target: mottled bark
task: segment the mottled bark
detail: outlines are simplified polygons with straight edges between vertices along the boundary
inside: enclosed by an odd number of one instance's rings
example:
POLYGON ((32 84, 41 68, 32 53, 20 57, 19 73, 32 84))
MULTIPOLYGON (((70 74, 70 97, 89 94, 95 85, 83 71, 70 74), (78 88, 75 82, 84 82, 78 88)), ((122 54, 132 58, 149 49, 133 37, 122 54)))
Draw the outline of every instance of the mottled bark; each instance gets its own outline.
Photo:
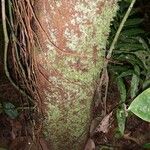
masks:
MULTIPOLYGON (((43 92, 45 97, 44 101, 47 111, 47 120, 45 120, 45 125, 44 134, 50 139, 53 150, 77 150, 82 149, 86 139, 91 118, 91 108, 95 85, 100 73, 103 63, 104 52, 110 29, 110 24, 117 9, 117 0, 35 0, 34 8, 37 18, 40 23, 36 22, 34 28, 38 38, 37 43, 40 43, 40 47, 37 53, 37 59, 43 73, 49 81, 44 81, 44 87, 41 82, 41 92, 43 92)), ((41 81, 45 80, 44 77, 41 81)))

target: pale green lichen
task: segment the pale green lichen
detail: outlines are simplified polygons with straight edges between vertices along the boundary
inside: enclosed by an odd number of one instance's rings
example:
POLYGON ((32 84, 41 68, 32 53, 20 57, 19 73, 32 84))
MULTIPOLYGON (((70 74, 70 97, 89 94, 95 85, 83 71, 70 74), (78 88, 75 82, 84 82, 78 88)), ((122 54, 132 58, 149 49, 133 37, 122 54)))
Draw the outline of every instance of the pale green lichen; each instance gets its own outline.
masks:
MULTIPOLYGON (((112 16, 115 14, 117 7, 114 5, 113 9, 110 9, 106 4, 105 9, 101 14, 95 13, 98 11, 96 7, 98 2, 101 2, 98 0, 96 1, 92 1, 88 3, 88 5, 83 2, 78 1, 75 6, 75 10, 76 10, 78 14, 79 11, 83 15, 73 18, 78 26, 79 25, 81 35, 79 37, 76 32, 72 29, 66 28, 65 32, 64 33, 64 37, 66 37, 67 41, 67 42, 66 46, 73 51, 80 52, 84 52, 84 54, 89 58, 85 59, 79 58, 82 64, 86 66, 88 65, 88 69, 87 73, 82 73, 82 71, 77 71, 72 68, 74 67, 68 67, 68 64, 72 63, 76 63, 78 58, 70 56, 65 57, 61 60, 59 64, 57 64, 53 63, 53 67, 56 68, 65 75, 65 77, 71 80, 75 80, 75 81, 79 80, 82 82, 86 83, 86 81, 91 82, 93 81, 93 78, 95 78, 99 72, 100 69, 102 65, 104 53, 103 54, 102 50, 105 49, 108 36, 110 23, 112 20, 112 16), (98 55, 99 62, 93 63, 93 58, 92 54, 94 45, 96 47, 98 51, 97 55, 98 55), (90 22, 90 24, 86 24, 86 22, 90 22), (95 33, 94 37, 93 33, 95 33)), ((51 58, 51 56, 53 52, 50 52, 50 60, 55 58, 53 55, 51 58)), ((48 44, 48 48, 49 46, 51 44, 48 44)), ((54 39, 55 42, 55 38, 51 38, 54 39)))
MULTIPOLYGON (((49 90, 45 91, 47 97, 45 102, 48 108, 47 115, 48 117, 45 123, 45 134, 52 140, 53 150, 69 150, 71 149, 76 150, 80 149, 76 147, 78 138, 83 142, 85 138, 87 132, 83 133, 88 127, 90 120, 91 107, 92 99, 94 91, 94 85, 97 78, 103 65, 104 51, 110 29, 110 23, 118 8, 115 1, 113 5, 107 0, 86 0, 86 2, 79 0, 77 0, 74 6, 76 13, 72 17, 69 24, 75 25, 79 27, 79 34, 73 29, 68 28, 69 22, 66 25, 66 29, 63 36, 67 39, 66 48, 70 49, 73 52, 80 54, 75 56, 62 54, 58 59, 58 54, 56 48, 49 42, 47 42, 47 48, 50 50, 46 52, 46 60, 47 64, 43 64, 46 70, 50 72, 57 70, 58 74, 60 73, 62 75, 50 75, 49 80, 51 84, 49 86, 49 90), (100 14, 97 5, 101 2, 106 2, 102 9, 100 14), (93 55, 93 48, 95 47, 97 51, 97 58, 95 59, 93 55), (78 69, 72 65, 78 65, 80 69, 78 69)), ((56 37, 53 35, 51 35, 52 40, 53 40, 57 43, 56 37)))
POLYGON ((87 90, 90 90, 90 92, 93 93, 91 87, 88 87, 90 88, 85 90, 85 89, 78 85, 75 85, 71 83, 69 85, 66 81, 66 83, 60 79, 58 77, 57 79, 57 83, 59 82, 60 85, 63 84, 63 91, 65 91, 67 95, 66 98, 68 99, 66 99, 59 94, 56 90, 57 87, 53 87, 55 88, 53 93, 46 93, 47 97, 47 102, 46 100, 49 112, 48 110, 48 120, 46 120, 47 124, 46 129, 47 127, 47 134, 48 136, 50 132, 50 138, 54 141, 53 146, 57 149, 63 149, 67 146, 71 148, 76 146, 77 143, 73 143, 81 136, 81 140, 82 138, 81 134, 85 135, 86 132, 81 128, 85 128, 88 129, 88 122, 90 122, 90 109, 91 105, 90 101, 92 98, 92 94, 91 95, 87 95, 87 90), (63 148, 57 143, 65 143, 63 148), (66 136, 65 138, 63 137, 66 136))

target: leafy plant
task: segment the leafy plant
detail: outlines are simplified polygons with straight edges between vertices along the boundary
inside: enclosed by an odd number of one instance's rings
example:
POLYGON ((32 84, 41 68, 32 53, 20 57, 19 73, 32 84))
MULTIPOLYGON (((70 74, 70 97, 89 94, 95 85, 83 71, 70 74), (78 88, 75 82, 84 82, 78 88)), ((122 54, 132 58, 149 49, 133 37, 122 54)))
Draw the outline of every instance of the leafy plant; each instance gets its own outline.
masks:
POLYGON ((125 87, 123 79, 120 77, 118 77, 117 82, 118 87, 120 94, 120 100, 121 104, 120 108, 117 109, 117 111, 116 116, 117 114, 118 127, 121 134, 122 136, 124 133, 125 128, 126 116, 125 104, 126 98, 126 87, 125 87))
MULTIPOLYGON (((124 133, 126 118, 126 112, 125 105, 126 101, 130 99, 133 100, 128 110, 132 111, 134 114, 143 119, 147 121, 149 121, 149 117, 150 113, 149 110, 150 108, 150 104, 148 104, 149 99, 147 99, 149 95, 147 91, 143 90, 147 89, 150 85, 150 38, 149 38, 147 33, 142 29, 143 18, 140 17, 140 9, 138 8, 133 8, 128 17, 128 18, 124 24, 123 28, 120 34, 112 54, 112 58, 114 63, 109 64, 109 72, 111 72, 112 73, 114 78, 117 82, 118 89, 120 93, 120 106, 117 111, 117 115, 118 127, 121 134, 123 135, 124 133), (147 107, 145 106, 149 106, 145 111, 141 112, 140 111, 141 107, 147 107), (137 95, 142 92, 141 91, 144 91, 141 95, 137 96, 137 95)), ((120 25, 121 20, 124 18, 126 11, 130 4, 131 0, 122 0, 120 3, 120 8, 111 29, 111 33, 109 39, 109 43, 112 43, 113 40, 120 25)))
POLYGON ((148 149, 150 149, 150 143, 147 143, 143 145, 143 148, 148 149))
POLYGON ((144 91, 133 100, 133 101, 130 105, 128 109, 130 111, 131 111, 136 115, 146 121, 150 122, 150 88, 148 88, 148 89, 144 91))
POLYGON ((0 113, 4 113, 8 115, 11 119, 16 119, 14 118, 18 117, 19 114, 15 106, 16 105, 11 104, 13 103, 7 102, 3 102, 5 103, 0 103, 0 113))
POLYGON ((11 103, 8 102, 3 104, 4 111, 11 119, 15 119, 18 115, 18 112, 15 106, 11 103))

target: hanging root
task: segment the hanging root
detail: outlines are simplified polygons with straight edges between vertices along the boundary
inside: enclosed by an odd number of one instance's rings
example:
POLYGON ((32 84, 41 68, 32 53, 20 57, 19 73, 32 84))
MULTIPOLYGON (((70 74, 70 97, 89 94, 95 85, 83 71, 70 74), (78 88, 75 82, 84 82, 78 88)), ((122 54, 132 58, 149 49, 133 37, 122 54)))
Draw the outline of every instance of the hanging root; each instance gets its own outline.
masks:
POLYGON ((9 19, 8 17, 10 28, 9 45, 10 45, 8 50, 11 55, 11 59, 13 70, 11 73, 13 74, 13 77, 16 82, 15 83, 19 88, 19 89, 23 91, 22 93, 26 93, 25 96, 27 95, 30 100, 29 103, 32 105, 36 103, 38 104, 38 108, 40 108, 41 102, 41 98, 38 92, 37 75, 37 67, 35 55, 35 48, 33 32, 31 24, 32 22, 33 16, 32 11, 28 4, 28 0, 21 1, 13 0, 9 0, 9 19), (30 102, 31 100, 32 102, 31 104, 30 102))
MULTIPOLYGON (((33 16, 34 16, 30 1, 28 0, 20 0, 22 1, 14 0, 8 0, 6 3, 5 0, 1 0, 2 12, 2 17, 4 36, 4 46, 5 44, 4 51, 4 66, 6 75, 11 83, 25 98, 25 99, 22 103, 22 105, 20 101, 20 105, 25 106, 25 109, 28 108, 33 111, 33 110, 39 113, 39 114, 43 114, 42 97, 42 95, 38 93, 40 92, 39 84, 37 81, 37 77, 40 72, 38 70, 35 51, 35 46, 34 33, 32 29, 32 22, 34 18, 33 16), (5 10, 6 6, 7 4, 8 6, 9 10, 5 10), (6 11, 8 11, 8 15, 7 16, 6 11)), ((33 138, 34 136, 34 131, 33 133, 33 138)), ((33 127, 35 126, 32 123, 33 127)), ((24 107, 22 107, 23 111, 24 107)), ((39 126, 43 124, 41 123, 39 126)), ((39 129, 38 132, 39 134, 39 129)))

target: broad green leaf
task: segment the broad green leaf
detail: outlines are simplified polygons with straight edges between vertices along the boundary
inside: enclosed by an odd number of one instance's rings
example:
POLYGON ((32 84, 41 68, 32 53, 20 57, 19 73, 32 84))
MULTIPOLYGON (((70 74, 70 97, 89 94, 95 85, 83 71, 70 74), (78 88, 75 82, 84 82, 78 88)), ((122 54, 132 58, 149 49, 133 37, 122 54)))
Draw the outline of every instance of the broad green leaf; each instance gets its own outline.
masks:
POLYGON ((143 148, 148 149, 150 149, 150 143, 147 143, 143 145, 143 148))
POLYGON ((121 74, 123 72, 128 72, 126 71, 130 70, 131 67, 123 65, 124 66, 120 65, 111 65, 110 67, 110 71, 111 70, 116 74, 121 74))
POLYGON ((144 67, 146 70, 150 70, 150 53, 149 52, 145 50, 146 51, 140 50, 142 51, 137 51, 133 53, 137 56, 135 57, 137 57, 141 60, 144 66, 144 67))
POLYGON ((136 95, 138 91, 139 81, 140 81, 139 77, 135 74, 133 74, 131 82, 131 91, 130 92, 131 98, 134 98, 136 95))
POLYGON ((145 33, 143 32, 145 31, 140 28, 134 28, 136 29, 133 28, 131 29, 129 29, 122 32, 121 35, 127 37, 131 37, 136 36, 140 34, 145 33))
POLYGON ((125 0, 125 2, 130 3, 133 1, 131 0, 125 0))
POLYGON ((122 78, 117 78, 117 84, 120 95, 121 108, 119 109, 117 109, 117 114, 116 112, 117 118, 119 132, 121 133, 122 136, 124 134, 125 126, 126 117, 124 103, 126 99, 126 88, 124 82, 122 78))
POLYGON ((11 119, 15 119, 18 115, 18 112, 13 104, 8 102, 9 103, 4 103, 3 108, 4 106, 4 111, 11 119))
POLYGON ((146 88, 150 87, 150 79, 145 81, 144 82, 142 88, 142 89, 146 89, 146 88))
POLYGON ((121 135, 125 135, 124 134, 125 127, 126 117, 125 111, 122 105, 122 109, 117 109, 117 113, 116 114, 117 116, 118 128, 121 134, 121 135))
POLYGON ((120 62, 124 62, 122 63, 127 62, 133 65, 133 66, 137 66, 136 65, 140 67, 145 73, 146 69, 146 68, 143 62, 140 58, 137 58, 139 57, 135 55, 135 54, 127 52, 126 53, 122 51, 121 52, 123 53, 117 54, 114 55, 114 59, 119 61, 120 62))
POLYGON ((142 23, 143 19, 139 18, 131 18, 133 19, 128 19, 125 24, 125 26, 129 26, 140 25, 138 24, 142 23))
POLYGON ((127 51, 135 51, 144 49, 141 43, 133 44, 135 43, 124 43, 126 42, 119 44, 116 46, 116 49, 127 51))
POLYGON ((130 44, 134 44, 139 43, 139 40, 135 38, 131 37, 131 38, 120 37, 117 44, 126 44, 126 43, 130 44))
POLYGON ((128 70, 124 72, 123 72, 117 77, 120 78, 133 75, 134 71, 130 69, 131 70, 128 70))
POLYGON ((130 62, 134 67, 136 65, 142 68, 143 69, 145 69, 145 67, 142 61, 143 60, 141 60, 135 55, 128 54, 126 57, 127 61, 130 62))
POLYGON ((146 69, 141 59, 136 56, 135 54, 131 53, 125 53, 121 54, 120 56, 117 56, 119 57, 115 59, 122 61, 126 61, 130 63, 134 66, 137 65, 143 69, 146 69))
POLYGON ((135 65, 137 66, 134 66, 134 72, 135 72, 132 77, 131 82, 131 88, 130 92, 131 98, 133 98, 137 95, 138 89, 138 87, 140 83, 140 70, 139 66, 135 65))
POLYGON ((125 102, 126 98, 126 88, 124 82, 122 78, 117 78, 117 84, 120 95, 121 100, 120 98, 121 103, 125 102))
POLYGON ((137 37, 137 38, 142 45, 144 49, 148 50, 149 52, 150 49, 148 43, 145 41, 146 40, 141 37, 137 37))
POLYGON ((141 94, 136 97, 130 105, 128 109, 129 110, 142 119, 146 121, 150 122, 150 88, 147 89, 141 93, 141 94))
POLYGON ((135 74, 138 76, 140 76, 141 71, 140 73, 140 67, 137 65, 135 65, 134 68, 135 74))

